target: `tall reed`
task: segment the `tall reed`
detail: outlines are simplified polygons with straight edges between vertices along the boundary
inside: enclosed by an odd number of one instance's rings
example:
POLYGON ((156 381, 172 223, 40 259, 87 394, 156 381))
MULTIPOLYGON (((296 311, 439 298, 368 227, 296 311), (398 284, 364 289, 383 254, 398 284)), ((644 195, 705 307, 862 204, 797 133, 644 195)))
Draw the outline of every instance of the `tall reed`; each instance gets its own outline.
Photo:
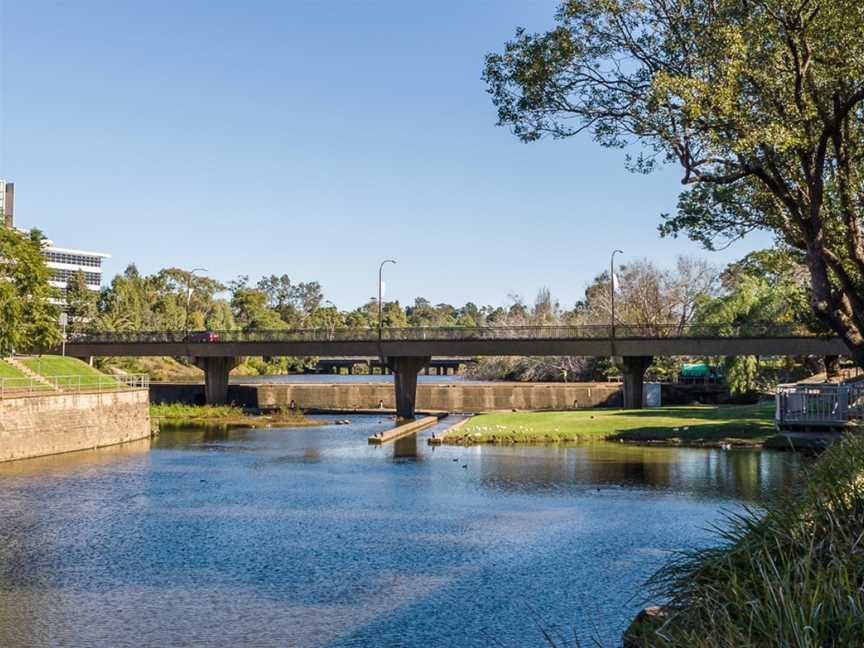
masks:
POLYGON ((658 600, 666 600, 665 614, 633 631, 627 645, 635 646, 729 648, 745 646, 782 646, 786 648, 828 646, 864 646, 864 438, 849 436, 826 451, 807 471, 805 485, 797 496, 778 497, 761 511, 750 510, 731 516, 719 531, 719 546, 684 553, 662 568, 648 584, 658 600))

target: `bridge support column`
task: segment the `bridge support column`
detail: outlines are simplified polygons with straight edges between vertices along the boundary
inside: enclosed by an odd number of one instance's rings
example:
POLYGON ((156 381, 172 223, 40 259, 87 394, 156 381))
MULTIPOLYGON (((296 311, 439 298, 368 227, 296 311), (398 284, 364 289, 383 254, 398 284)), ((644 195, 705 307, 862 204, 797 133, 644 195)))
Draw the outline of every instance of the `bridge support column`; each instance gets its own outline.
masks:
POLYGON ((219 405, 226 404, 228 400, 228 384, 230 371, 239 364, 241 358, 229 357, 194 357, 193 364, 205 372, 205 397, 207 405, 219 405))
POLYGON ((623 407, 626 409, 641 409, 643 405, 644 376, 645 372, 653 360, 653 356, 623 356, 625 357, 615 358, 615 363, 621 370, 624 378, 623 389, 623 407))
POLYGON ((394 381, 396 401, 396 411, 397 419, 414 419, 415 413, 417 374, 430 362, 430 357, 394 357, 388 359, 387 363, 394 374, 394 381))

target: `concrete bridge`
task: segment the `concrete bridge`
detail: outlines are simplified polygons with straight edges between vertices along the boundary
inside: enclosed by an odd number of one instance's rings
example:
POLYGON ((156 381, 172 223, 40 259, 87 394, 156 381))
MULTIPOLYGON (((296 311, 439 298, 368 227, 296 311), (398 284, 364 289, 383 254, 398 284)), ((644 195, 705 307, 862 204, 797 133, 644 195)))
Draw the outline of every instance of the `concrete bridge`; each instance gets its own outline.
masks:
POLYGON ((815 355, 835 356, 848 354, 848 349, 839 338, 818 336, 773 323, 763 325, 749 324, 744 329, 733 326, 689 326, 671 325, 639 326, 616 325, 614 332, 608 326, 552 327, 409 328, 359 329, 209 332, 206 336, 175 331, 123 333, 75 333, 66 344, 66 354, 79 357, 106 356, 187 356, 205 372, 205 391, 208 404, 226 403, 229 371, 245 356, 299 356, 380 358, 395 375, 397 417, 410 418, 414 416, 417 374, 429 365, 432 357, 475 356, 612 356, 622 371, 624 379, 624 404, 628 409, 641 407, 644 373, 655 356, 815 355))

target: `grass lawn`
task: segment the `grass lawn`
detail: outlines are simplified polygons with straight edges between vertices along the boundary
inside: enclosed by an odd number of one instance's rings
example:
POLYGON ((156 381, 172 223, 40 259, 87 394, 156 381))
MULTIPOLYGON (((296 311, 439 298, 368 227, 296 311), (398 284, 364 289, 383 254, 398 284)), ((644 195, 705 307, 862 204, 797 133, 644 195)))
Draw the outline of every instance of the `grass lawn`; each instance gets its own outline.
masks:
MULTIPOLYGON (((20 359, 21 363, 37 373, 49 378, 61 376, 65 377, 70 376, 74 377, 68 384, 77 386, 79 379, 82 386, 101 384, 103 387, 113 384, 121 384, 109 376, 100 372, 79 359, 70 357, 44 355, 20 359)), ((61 381, 60 385, 61 389, 65 386, 65 381, 61 381)))
POLYGON ((775 434, 773 419, 774 405, 731 406, 671 406, 638 410, 602 409, 550 412, 504 412, 479 415, 445 436, 444 442, 465 444, 486 443, 547 443, 601 440, 636 442, 660 442, 705 445, 715 445, 722 442, 749 445, 759 444, 775 434))
POLYGON ((21 379, 27 379, 28 377, 13 366, 1 360, 0 361, 0 379, 8 378, 21 379))

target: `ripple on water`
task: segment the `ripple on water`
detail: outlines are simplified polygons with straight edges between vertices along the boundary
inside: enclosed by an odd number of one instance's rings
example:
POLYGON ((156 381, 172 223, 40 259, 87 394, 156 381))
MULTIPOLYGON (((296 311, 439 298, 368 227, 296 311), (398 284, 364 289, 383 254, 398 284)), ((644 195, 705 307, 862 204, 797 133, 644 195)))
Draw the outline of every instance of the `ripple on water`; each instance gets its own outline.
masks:
POLYGON ((204 440, 204 431, 165 432, 154 444, 108 453, 99 451, 0 466, 0 646, 11 648, 62 646, 354 646, 387 645, 483 646, 499 641, 508 645, 545 645, 535 620, 584 639, 614 640, 641 603, 642 581, 675 550, 709 541, 705 528, 721 519, 721 510, 755 502, 796 482, 797 458, 765 452, 725 453, 713 450, 609 448, 601 444, 565 448, 427 447, 423 441, 370 448, 365 437, 393 424, 382 417, 360 417, 345 427, 240 430, 204 440))

